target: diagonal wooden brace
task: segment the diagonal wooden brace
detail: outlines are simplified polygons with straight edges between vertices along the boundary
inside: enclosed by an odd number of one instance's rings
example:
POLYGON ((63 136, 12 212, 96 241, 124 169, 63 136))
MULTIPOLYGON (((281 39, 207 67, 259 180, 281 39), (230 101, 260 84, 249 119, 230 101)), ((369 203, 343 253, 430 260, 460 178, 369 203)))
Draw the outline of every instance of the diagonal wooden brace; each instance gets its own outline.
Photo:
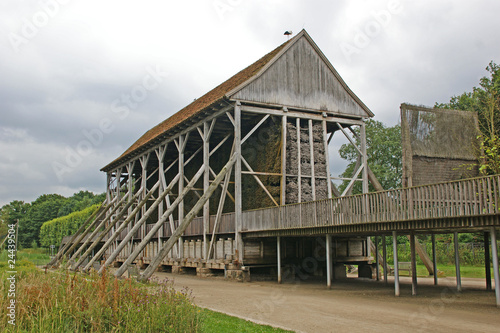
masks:
POLYGON ((147 281, 158 267, 165 256, 166 256, 173 246, 182 235, 191 222, 209 199, 215 190, 219 185, 227 173, 232 167, 236 160, 238 154, 234 154, 227 164, 222 169, 207 190, 191 210, 186 216, 172 235, 143 273, 137 279, 141 281, 147 281))

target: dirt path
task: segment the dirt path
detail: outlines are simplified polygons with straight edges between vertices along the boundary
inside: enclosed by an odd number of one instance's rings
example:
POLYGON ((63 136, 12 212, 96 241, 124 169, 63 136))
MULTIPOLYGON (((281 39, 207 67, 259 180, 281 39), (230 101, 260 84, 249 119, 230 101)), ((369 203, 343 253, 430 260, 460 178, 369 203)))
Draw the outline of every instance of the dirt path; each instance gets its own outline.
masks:
POLYGON ((325 283, 312 281, 278 284, 271 281, 243 283, 228 281, 218 278, 199 278, 195 276, 163 273, 157 273, 158 278, 163 279, 167 277, 174 280, 174 285, 179 288, 186 287, 192 289, 196 305, 251 320, 300 332, 353 332, 357 331, 374 332, 400 331, 405 332, 433 331, 440 332, 500 332, 500 309, 495 308, 495 294, 484 290, 484 281, 476 279, 462 279, 464 290, 461 294, 456 293, 454 286, 455 280, 450 278, 439 279, 440 286, 436 287, 432 286, 432 279, 419 279, 418 296, 412 298, 409 278, 402 278, 401 297, 394 297, 393 284, 386 285, 382 282, 350 279, 346 282, 334 283, 331 290, 326 289, 325 283))

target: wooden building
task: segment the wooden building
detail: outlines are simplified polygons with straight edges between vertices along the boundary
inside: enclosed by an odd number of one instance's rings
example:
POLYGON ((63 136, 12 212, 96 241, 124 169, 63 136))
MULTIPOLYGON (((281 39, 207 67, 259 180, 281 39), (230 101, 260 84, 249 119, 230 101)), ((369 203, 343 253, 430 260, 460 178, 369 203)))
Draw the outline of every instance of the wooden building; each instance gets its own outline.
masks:
MULTIPOLYGON (((132 263, 147 267, 142 277, 147 279, 158 266, 176 272, 194 270, 199 274, 223 272, 229 277, 244 278, 253 272, 277 270, 281 278, 281 267, 288 267, 292 275, 296 273, 295 264, 312 257, 316 265, 307 272, 312 275, 325 275, 324 251, 332 247, 336 277, 345 277, 345 262, 371 268, 370 242, 366 236, 340 237, 332 240, 317 234, 294 237, 268 237, 254 238, 245 236, 245 230, 254 230, 267 222, 265 218, 254 220, 249 212, 260 208, 288 205, 345 195, 356 181, 362 182, 364 191, 368 192, 368 173, 364 121, 373 115, 366 105, 353 93, 305 30, 148 131, 120 156, 101 169, 107 174, 107 194, 106 207, 100 211, 94 223, 103 232, 87 236, 88 242, 73 253, 74 269, 82 266, 83 258, 92 258, 83 268, 88 269, 96 261, 105 261, 103 267, 113 264, 120 267, 115 275, 122 275, 132 263), (344 193, 337 193, 332 183, 329 147, 336 138, 335 134, 346 137, 359 151, 360 161, 344 193), (360 137, 356 138, 355 127, 359 128, 360 137)), ((318 219, 318 214, 302 211, 303 216, 318 219)), ((372 269, 359 273, 371 277, 372 269)), ((83 238, 74 244, 85 242, 83 238)))

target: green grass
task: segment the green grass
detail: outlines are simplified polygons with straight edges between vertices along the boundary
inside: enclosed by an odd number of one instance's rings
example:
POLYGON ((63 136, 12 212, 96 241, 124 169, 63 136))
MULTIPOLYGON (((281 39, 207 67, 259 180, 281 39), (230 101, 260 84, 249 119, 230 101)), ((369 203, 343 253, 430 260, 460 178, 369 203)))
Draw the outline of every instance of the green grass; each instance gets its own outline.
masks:
MULTIPOLYGON (((47 249, 39 248, 35 249, 28 248, 17 251, 16 256, 17 256, 16 260, 20 261, 24 259, 30 261, 36 265, 39 266, 47 264, 50 260, 50 256, 47 249)), ((0 254, 0 262, 5 262, 9 259, 7 254, 9 254, 7 250, 3 250, 0 254)))
MULTIPOLYGON (((485 278, 485 268, 481 266, 470 266, 460 265, 460 271, 461 277, 466 278, 485 278)), ((441 273, 437 277, 456 277, 456 272, 454 265, 440 265, 438 264, 437 268, 441 273)), ((417 264, 417 276, 422 277, 429 276, 428 272, 425 266, 417 264)), ((400 276, 409 276, 408 271, 400 271, 400 276)))
POLYGON ((240 332, 251 333, 284 332, 293 332, 269 326, 261 325, 240 318, 234 317, 221 313, 206 309, 202 309, 202 314, 200 331, 210 333, 227 333, 240 332))

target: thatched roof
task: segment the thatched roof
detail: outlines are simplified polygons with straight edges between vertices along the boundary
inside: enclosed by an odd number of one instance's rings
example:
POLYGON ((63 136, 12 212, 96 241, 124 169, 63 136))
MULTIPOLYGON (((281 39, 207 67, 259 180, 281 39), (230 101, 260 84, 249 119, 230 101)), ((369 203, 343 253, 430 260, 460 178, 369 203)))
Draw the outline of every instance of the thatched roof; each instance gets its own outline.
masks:
POLYGON ((139 153, 155 140, 161 138, 162 135, 167 135, 167 131, 173 130, 179 125, 187 120, 191 119, 204 112, 223 101, 228 99, 237 91, 259 77, 263 73, 292 45, 301 38, 305 37, 328 65, 331 70, 339 82, 352 99, 364 110, 369 117, 374 116, 371 112, 347 86, 343 81, 306 32, 303 29, 298 35, 278 47, 257 61, 233 76, 201 97, 197 99, 170 117, 148 131, 143 135, 119 157, 102 169, 103 171, 107 171, 131 157, 139 153))

